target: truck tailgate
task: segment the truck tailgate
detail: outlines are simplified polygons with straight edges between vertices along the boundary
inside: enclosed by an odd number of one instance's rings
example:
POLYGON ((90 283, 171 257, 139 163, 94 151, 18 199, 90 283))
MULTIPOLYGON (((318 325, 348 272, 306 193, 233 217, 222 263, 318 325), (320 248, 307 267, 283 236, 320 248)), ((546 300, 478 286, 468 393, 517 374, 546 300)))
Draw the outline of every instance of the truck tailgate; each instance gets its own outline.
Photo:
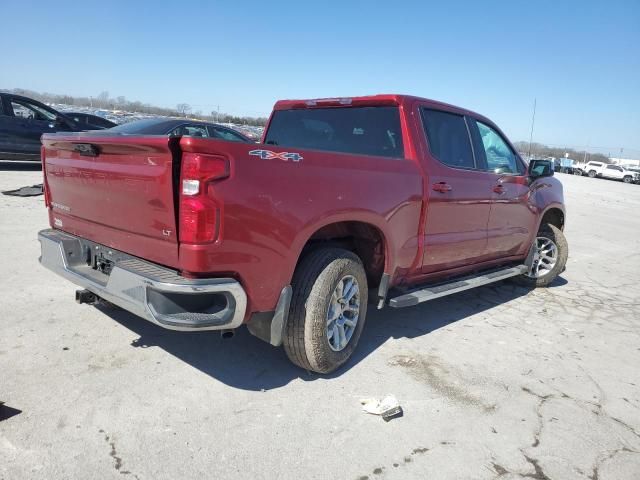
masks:
POLYGON ((43 161, 51 226, 59 229, 168 266, 178 266, 178 245, 174 191, 175 176, 172 150, 177 139, 171 139, 166 136, 137 136, 133 137, 88 133, 43 136, 43 161))

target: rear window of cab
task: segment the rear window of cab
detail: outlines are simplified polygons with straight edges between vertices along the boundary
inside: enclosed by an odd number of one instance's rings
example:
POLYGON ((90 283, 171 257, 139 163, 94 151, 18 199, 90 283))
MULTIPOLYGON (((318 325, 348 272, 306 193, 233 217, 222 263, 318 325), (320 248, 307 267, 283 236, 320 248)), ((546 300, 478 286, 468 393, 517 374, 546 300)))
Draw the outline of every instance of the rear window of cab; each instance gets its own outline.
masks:
POLYGON ((265 144, 289 147, 394 158, 404 158, 399 108, 395 106, 385 106, 383 107, 345 107, 279 110, 274 112, 265 138, 265 144))

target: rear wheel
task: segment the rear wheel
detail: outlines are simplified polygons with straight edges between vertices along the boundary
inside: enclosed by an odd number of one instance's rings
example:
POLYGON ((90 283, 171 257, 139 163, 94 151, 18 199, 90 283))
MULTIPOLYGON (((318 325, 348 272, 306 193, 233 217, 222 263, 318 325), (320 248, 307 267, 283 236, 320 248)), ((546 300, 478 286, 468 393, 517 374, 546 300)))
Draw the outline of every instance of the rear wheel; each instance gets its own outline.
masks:
POLYGON ((623 182, 626 183, 631 183, 632 181, 632 177, 630 176, 626 176, 623 178, 623 182))
POLYGON ((360 259, 350 251, 338 248, 321 248, 310 253, 302 260, 295 273, 292 284, 293 292, 292 302, 284 339, 285 352, 291 361, 302 368, 320 373, 332 372, 347 361, 355 349, 365 323, 368 295, 368 290, 366 274, 360 259))
POLYGON ((565 268, 568 257, 568 244, 562 231, 554 225, 549 224, 545 224, 539 230, 534 241, 534 257, 530 270, 526 273, 514 278, 514 281, 522 285, 530 287, 544 287, 551 283, 565 268))
POLYGON ((591 170, 588 172, 588 176, 591 178, 595 178, 597 174, 595 170, 591 170))

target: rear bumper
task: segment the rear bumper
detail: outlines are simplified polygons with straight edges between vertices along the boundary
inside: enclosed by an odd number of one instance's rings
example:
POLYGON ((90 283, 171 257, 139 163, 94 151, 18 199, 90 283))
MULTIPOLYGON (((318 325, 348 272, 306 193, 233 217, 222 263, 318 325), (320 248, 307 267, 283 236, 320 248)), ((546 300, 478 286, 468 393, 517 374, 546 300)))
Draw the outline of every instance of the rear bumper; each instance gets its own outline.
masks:
POLYGON ((40 231, 38 236, 41 246, 40 263, 47 268, 104 299, 160 326, 171 330, 192 331, 230 329, 240 326, 244 320, 247 304, 246 294, 240 283, 232 278, 188 279, 179 275, 174 271, 75 236, 52 229, 40 231), (94 269, 86 263, 90 249, 102 249, 114 258, 113 267, 109 275, 94 269))

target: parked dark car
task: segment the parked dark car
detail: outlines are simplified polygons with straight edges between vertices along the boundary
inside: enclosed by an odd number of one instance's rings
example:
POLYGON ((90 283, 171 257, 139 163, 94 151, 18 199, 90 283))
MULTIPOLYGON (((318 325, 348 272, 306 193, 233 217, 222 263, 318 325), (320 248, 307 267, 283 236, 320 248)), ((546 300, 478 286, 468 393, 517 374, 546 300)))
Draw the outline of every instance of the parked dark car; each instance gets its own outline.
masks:
POLYGON ((70 118, 81 128, 85 130, 89 130, 106 129, 114 127, 118 125, 116 123, 99 116, 87 113, 79 112, 64 112, 64 115, 70 118))
POLYGON ((182 119, 153 118, 140 120, 119 125, 109 130, 110 133, 117 132, 121 134, 136 135, 159 135, 182 136, 191 136, 208 138, 212 138, 245 143, 255 143, 252 139, 235 130, 218 124, 182 119))
POLYGON ((0 92, 0 160, 21 160, 36 161, 40 160, 41 135, 45 133, 64 132, 73 132, 94 129, 87 127, 82 127, 75 123, 72 119, 50 107, 30 98, 8 93, 0 92))
POLYGON ((67 114, 58 111, 34 99, 0 91, 0 160, 17 160, 40 161, 40 138, 43 133, 66 132, 80 132, 86 130, 100 130, 114 126, 116 124, 97 116, 84 114, 75 114, 80 121, 76 121, 67 114), (80 118, 80 116, 92 117, 108 123, 104 126, 97 124, 91 120, 80 118))

